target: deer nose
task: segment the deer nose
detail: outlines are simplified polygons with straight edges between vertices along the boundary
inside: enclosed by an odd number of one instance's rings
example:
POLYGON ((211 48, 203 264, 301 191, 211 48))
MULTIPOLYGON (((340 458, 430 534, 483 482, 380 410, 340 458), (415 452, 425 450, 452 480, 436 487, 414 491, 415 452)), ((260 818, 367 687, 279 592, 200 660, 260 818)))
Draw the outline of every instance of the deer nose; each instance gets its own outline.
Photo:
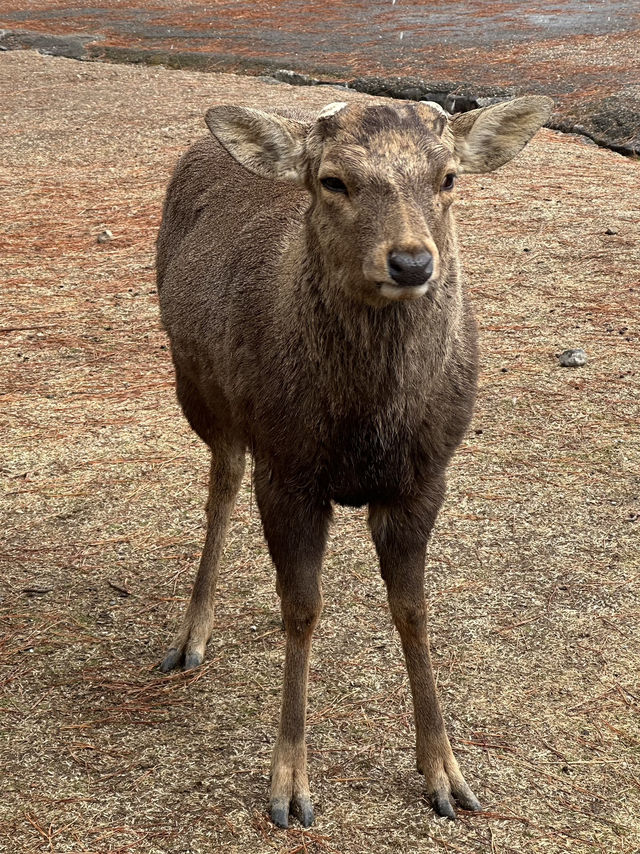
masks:
POLYGON ((428 251, 422 251, 415 254, 407 252, 391 250, 388 255, 387 263, 390 277, 398 284, 404 286, 418 286, 424 284, 431 276, 433 272, 433 257, 428 251))

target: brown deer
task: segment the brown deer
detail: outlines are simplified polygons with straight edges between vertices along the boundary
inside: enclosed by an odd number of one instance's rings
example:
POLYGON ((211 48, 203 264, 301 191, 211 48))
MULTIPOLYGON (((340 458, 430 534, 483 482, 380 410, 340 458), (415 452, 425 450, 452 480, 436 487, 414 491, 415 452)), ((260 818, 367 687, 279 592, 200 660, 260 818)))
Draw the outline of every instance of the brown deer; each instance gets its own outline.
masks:
POLYGON ((550 99, 526 97, 450 117, 435 104, 369 101, 330 105, 317 116, 276 115, 233 106, 212 107, 205 117, 212 136, 196 143, 181 159, 168 189, 157 246, 157 269, 162 319, 170 338, 180 404, 192 427, 211 449, 206 541, 186 616, 161 665, 163 671, 200 665, 212 628, 214 596, 223 541, 249 449, 255 459, 255 492, 268 547, 276 569, 286 641, 281 721, 273 755, 270 809, 274 824, 287 828, 290 813, 308 827, 313 819, 306 764, 305 723, 310 642, 322 608, 320 573, 333 503, 368 507, 368 516, 393 619, 400 635, 414 702, 418 770, 424 775, 430 800, 437 814, 455 819, 453 801, 466 810, 481 809, 455 759, 443 723, 430 662, 424 580, 427 541, 444 497, 446 468, 471 419, 477 376, 476 325, 460 275, 453 207, 459 173, 492 171, 512 158, 550 116, 550 99))

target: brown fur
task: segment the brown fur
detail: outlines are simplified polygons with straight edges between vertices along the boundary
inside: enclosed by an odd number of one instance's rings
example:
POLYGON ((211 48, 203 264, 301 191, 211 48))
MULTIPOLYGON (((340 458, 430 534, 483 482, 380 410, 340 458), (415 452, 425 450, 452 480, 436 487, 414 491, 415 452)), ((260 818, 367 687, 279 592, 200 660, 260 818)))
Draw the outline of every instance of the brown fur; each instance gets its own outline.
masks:
POLYGON ((453 817, 450 795, 464 808, 479 809, 450 749, 437 699, 429 656, 423 579, 426 544, 443 498, 445 469, 469 422, 475 393, 477 366, 475 321, 460 277, 452 204, 456 191, 442 189, 446 173, 494 169, 518 151, 549 114, 547 99, 529 98, 501 106, 494 121, 489 110, 450 121, 428 104, 338 105, 319 118, 270 115, 234 107, 213 108, 206 117, 214 136, 196 143, 180 161, 168 190, 158 242, 157 265, 162 318, 171 340, 179 400, 190 423, 212 451, 207 537, 189 609, 161 667, 200 664, 211 629, 218 563, 228 519, 242 475, 246 449, 254 454, 256 495, 277 578, 287 636, 282 714, 272 765, 271 814, 284 827, 291 811, 306 825, 312 821, 304 737, 308 662, 312 631, 321 611, 320 571, 333 502, 369 506, 369 520, 394 621, 400 633, 414 700, 418 764, 437 812, 453 817), (434 276, 421 289, 397 287, 389 276, 387 260, 391 251, 432 254, 434 276), (342 179, 349 194, 330 192, 319 183, 326 175, 342 179))

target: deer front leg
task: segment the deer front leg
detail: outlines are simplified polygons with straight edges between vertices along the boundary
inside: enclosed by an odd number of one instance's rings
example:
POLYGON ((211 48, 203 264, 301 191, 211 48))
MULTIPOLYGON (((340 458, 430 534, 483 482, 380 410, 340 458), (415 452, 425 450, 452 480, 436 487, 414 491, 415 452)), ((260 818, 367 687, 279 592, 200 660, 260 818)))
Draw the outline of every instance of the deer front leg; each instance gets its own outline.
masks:
POLYGON ((469 810, 481 810, 480 805, 464 778, 450 746, 438 700, 430 656, 427 628, 427 607, 424 590, 424 569, 427 539, 439 507, 439 501, 432 510, 427 512, 421 506, 387 509, 370 507, 370 526, 380 561, 381 572, 386 585, 390 610, 401 639, 413 699, 416 734, 417 769, 424 775, 429 797, 436 814, 452 819, 456 817, 451 800, 452 796, 461 808, 469 810))
POLYGON ((207 642, 212 630, 215 592, 222 549, 229 520, 241 482, 245 463, 244 449, 220 440, 213 444, 207 507, 207 532, 204 546, 190 601, 181 626, 172 641, 160 666, 161 671, 168 672, 181 663, 186 671, 198 666, 203 662, 207 642))
POLYGON ((286 639, 283 692, 279 730, 272 757, 270 807, 271 820, 279 827, 288 828, 288 818, 291 813, 306 827, 311 825, 314 818, 308 782, 305 732, 308 674, 312 635, 322 609, 320 574, 330 513, 329 507, 317 507, 299 495, 291 496, 263 477, 256 466, 256 493, 265 535, 276 570, 286 639))
POLYGON ((272 758, 271 772, 270 812, 272 821, 279 827, 288 828, 288 818, 290 813, 297 817, 304 827, 308 827, 313 823, 314 817, 308 781, 305 729, 308 672, 312 633, 321 610, 321 597, 318 584, 318 591, 304 604, 300 600, 294 605, 295 597, 283 591, 282 609, 287 637, 286 645, 282 702, 279 731, 272 758))

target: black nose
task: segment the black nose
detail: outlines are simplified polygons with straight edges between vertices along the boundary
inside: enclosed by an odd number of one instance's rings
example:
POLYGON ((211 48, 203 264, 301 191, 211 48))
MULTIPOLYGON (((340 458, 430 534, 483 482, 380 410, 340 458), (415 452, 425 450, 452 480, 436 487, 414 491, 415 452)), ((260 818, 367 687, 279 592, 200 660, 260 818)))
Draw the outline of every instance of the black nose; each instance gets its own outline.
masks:
POLYGON ((423 251, 416 254, 399 251, 391 251, 388 256, 388 268, 390 277, 398 284, 404 286, 418 286, 424 284, 431 276, 433 272, 433 257, 429 252, 423 251))

